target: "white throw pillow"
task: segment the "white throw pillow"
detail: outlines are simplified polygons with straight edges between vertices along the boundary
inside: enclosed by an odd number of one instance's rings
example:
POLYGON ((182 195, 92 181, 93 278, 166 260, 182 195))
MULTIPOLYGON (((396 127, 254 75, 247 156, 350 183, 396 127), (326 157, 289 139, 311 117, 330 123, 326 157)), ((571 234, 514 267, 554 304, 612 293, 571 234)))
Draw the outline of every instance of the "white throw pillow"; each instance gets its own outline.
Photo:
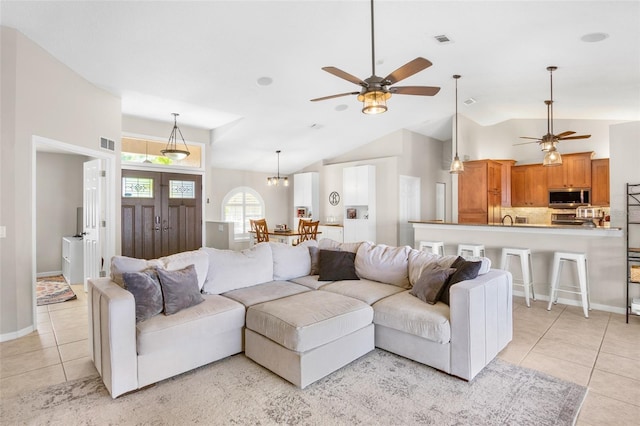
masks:
POLYGON ((218 294, 271 281, 273 280, 273 259, 271 247, 266 241, 258 244, 251 248, 240 251, 224 250, 204 247, 200 249, 206 252, 209 256, 209 268, 203 291, 208 294, 218 294))
POLYGON ((124 284, 122 276, 123 272, 140 272, 146 269, 151 268, 163 267, 163 263, 156 259, 149 260, 133 258, 124 256, 113 256, 111 260, 110 270, 111 276, 111 280, 120 286, 124 288, 124 284))
POLYGON ((175 254, 158 259, 164 266, 165 269, 171 271, 181 270, 190 265, 194 264, 198 280, 198 285, 200 290, 202 290, 205 281, 208 273, 209 261, 209 257, 207 253, 199 250, 194 250, 175 254))
POLYGON ((377 245, 369 242, 363 242, 358 249, 355 258, 355 266, 357 275, 362 278, 389 284, 408 289, 411 287, 408 276, 408 255, 411 249, 409 246, 397 247, 389 246, 382 244, 377 245))
POLYGON ((319 249, 324 250, 349 251, 347 252, 357 253, 358 249, 363 242, 358 242, 342 243, 326 238, 324 238, 319 241, 318 246, 319 249))
POLYGON ((318 246, 316 240, 308 240, 296 246, 292 246, 288 244, 274 242, 270 242, 273 258, 273 280, 281 280, 285 281, 296 278, 309 275, 311 270, 311 257, 308 247, 318 246))

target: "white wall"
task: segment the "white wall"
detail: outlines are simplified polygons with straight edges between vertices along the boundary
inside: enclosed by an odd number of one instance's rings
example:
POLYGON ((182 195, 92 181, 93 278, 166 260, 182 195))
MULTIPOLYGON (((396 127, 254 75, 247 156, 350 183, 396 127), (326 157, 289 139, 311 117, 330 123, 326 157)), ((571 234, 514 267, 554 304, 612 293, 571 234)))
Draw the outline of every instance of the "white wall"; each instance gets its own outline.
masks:
MULTIPOLYGON (((121 104, 119 98, 89 83, 37 45, 13 29, 1 27, 1 53, 0 86, 2 107, 1 126, 2 152, 0 160, 0 225, 6 226, 7 237, 0 240, 0 340, 12 339, 28 333, 34 329, 35 247, 34 225, 35 195, 31 192, 36 173, 33 169, 34 137, 41 137, 88 149, 99 150, 100 136, 117 141, 113 161, 119 171, 121 123, 121 104)), ((114 218, 115 246, 120 247, 120 214, 114 218)), ((120 210, 120 200, 113 201, 116 212, 120 210)), ((117 182, 120 176, 113 176, 117 182)))
POLYGON ((83 206, 83 163, 88 159, 84 156, 39 152, 37 156, 36 185, 36 270, 37 274, 50 272, 61 271, 61 261, 62 257, 61 238, 65 236, 71 236, 76 234, 76 228, 77 208, 83 206))

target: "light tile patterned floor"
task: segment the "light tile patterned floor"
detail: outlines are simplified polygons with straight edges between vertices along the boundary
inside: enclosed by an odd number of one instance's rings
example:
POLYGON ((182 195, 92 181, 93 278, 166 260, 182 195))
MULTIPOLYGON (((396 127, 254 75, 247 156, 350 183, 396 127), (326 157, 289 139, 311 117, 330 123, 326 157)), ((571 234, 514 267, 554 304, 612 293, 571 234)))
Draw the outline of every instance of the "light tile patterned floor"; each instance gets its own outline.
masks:
MULTIPOLYGON (((502 359, 522 366, 539 370, 560 378, 587 386, 589 391, 578 420, 577 425, 637 425, 640 414, 640 318, 632 317, 630 323, 626 325, 624 316, 600 311, 591 311, 589 319, 585 319, 579 307, 556 305, 548 312, 544 301, 533 301, 531 308, 527 308, 522 298, 516 297, 514 301, 514 339, 498 356, 502 359)), ((58 304, 38 307, 38 331, 22 338, 0 344, 0 395, 5 396, 97 374, 89 357, 86 295, 80 286, 73 286, 79 299, 58 304)))

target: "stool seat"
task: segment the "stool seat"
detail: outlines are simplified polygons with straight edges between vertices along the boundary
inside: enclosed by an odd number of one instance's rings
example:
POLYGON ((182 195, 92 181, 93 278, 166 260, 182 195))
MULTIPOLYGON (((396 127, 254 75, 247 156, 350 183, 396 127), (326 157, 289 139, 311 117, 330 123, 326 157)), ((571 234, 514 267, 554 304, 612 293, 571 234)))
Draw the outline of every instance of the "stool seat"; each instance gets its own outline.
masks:
POLYGON ((588 288, 587 257, 585 253, 571 252, 554 252, 553 269, 552 273, 550 297, 547 310, 550 310, 552 305, 556 303, 558 298, 557 293, 561 291, 580 295, 585 318, 588 318, 588 312, 591 308, 588 288), (560 288, 560 282, 563 266, 566 261, 576 266, 578 278, 578 285, 567 285, 563 288, 560 288))
POLYGON ((466 243, 464 244, 458 244, 458 250, 457 252, 458 256, 467 257, 467 256, 478 257, 485 257, 485 248, 484 244, 472 244, 466 243))
POLYGON ((436 254, 444 256, 444 243, 441 241, 420 241, 418 245, 418 250, 423 251, 427 251, 436 254))
POLYGON ((519 258, 522 275, 522 279, 513 278, 513 284, 520 285, 524 287, 525 298, 527 307, 530 307, 530 300, 531 296, 536 301, 533 283, 533 273, 531 253, 530 249, 526 248, 502 248, 500 269, 505 270, 509 270, 511 257, 517 257, 519 258))

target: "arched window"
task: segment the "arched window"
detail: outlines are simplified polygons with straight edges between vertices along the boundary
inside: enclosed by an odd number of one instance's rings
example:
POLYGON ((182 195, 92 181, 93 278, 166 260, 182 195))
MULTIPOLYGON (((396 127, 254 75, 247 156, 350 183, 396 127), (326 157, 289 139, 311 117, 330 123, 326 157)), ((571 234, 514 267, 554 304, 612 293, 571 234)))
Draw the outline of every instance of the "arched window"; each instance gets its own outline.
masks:
POLYGON ((228 222, 234 222, 234 235, 235 239, 249 239, 250 219, 259 219, 265 217, 265 208, 263 199, 256 191, 249 187, 239 187, 232 190, 224 197, 222 205, 222 220, 228 222))

